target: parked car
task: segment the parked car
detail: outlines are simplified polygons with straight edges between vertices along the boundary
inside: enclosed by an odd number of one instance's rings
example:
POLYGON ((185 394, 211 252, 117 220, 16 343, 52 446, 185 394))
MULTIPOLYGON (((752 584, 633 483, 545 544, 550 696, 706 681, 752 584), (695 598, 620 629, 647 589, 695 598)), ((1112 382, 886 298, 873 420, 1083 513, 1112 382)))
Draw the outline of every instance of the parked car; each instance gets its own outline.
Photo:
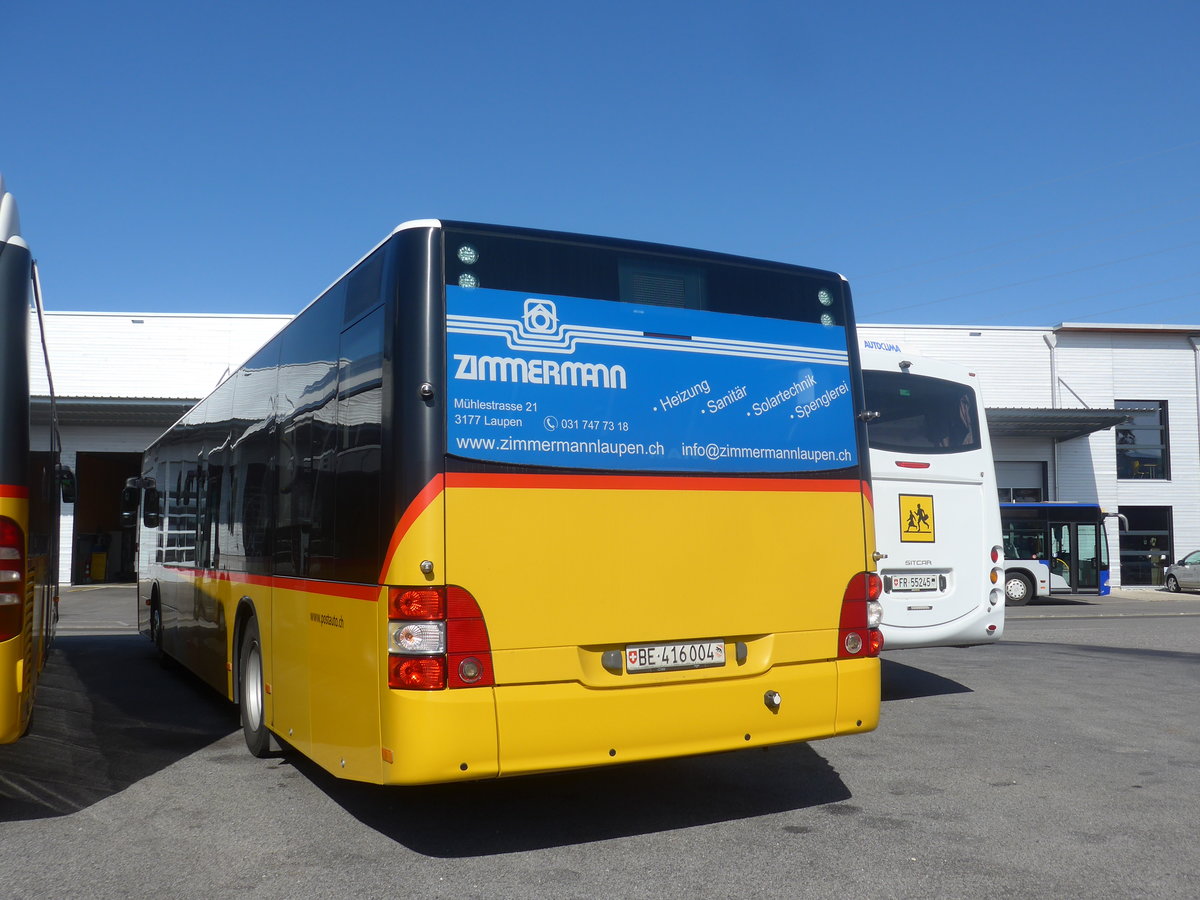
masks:
POLYGON ((1178 592, 1182 590, 1200 590, 1200 551, 1196 551, 1167 567, 1165 573, 1165 582, 1167 590, 1174 592, 1178 592))

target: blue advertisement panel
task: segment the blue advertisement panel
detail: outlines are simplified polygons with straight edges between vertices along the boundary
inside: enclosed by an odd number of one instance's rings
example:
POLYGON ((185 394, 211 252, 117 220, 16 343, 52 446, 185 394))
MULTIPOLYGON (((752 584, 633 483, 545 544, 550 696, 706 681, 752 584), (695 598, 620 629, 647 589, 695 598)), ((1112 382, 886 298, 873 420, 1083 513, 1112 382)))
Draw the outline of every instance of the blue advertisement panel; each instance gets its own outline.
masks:
POLYGON ((501 463, 610 470, 722 473, 773 473, 833 470, 857 464, 854 419, 844 327, 681 309, 447 285, 448 405, 448 451, 454 455, 501 463))

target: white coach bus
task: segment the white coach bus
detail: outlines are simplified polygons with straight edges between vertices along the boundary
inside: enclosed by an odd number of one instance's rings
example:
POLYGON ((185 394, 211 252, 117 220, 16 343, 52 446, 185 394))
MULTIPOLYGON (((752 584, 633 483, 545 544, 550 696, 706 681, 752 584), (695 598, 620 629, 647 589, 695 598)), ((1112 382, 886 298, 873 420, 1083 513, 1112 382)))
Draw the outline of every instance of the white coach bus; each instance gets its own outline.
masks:
POLYGON ((1000 640, 1004 625, 1004 563, 1000 512, 989 434, 975 374, 964 367, 904 351, 897 343, 863 338, 861 356, 867 409, 871 415, 868 433, 878 552, 887 555, 878 562, 883 582, 881 629, 886 649, 984 644, 1000 640))

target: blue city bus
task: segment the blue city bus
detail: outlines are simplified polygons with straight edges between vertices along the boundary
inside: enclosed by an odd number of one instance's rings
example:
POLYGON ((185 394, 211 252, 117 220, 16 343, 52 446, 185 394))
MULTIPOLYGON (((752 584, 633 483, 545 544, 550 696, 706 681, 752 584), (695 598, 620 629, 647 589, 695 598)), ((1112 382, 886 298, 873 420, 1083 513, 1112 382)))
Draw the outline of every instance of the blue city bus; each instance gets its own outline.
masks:
POLYGON ((1000 504, 1005 560, 1005 592, 1007 605, 1023 606, 1036 596, 1048 596, 1053 592, 1092 593, 1102 596, 1110 593, 1109 551, 1104 521, 1109 515, 1096 503, 1064 502, 1009 502, 1000 504))

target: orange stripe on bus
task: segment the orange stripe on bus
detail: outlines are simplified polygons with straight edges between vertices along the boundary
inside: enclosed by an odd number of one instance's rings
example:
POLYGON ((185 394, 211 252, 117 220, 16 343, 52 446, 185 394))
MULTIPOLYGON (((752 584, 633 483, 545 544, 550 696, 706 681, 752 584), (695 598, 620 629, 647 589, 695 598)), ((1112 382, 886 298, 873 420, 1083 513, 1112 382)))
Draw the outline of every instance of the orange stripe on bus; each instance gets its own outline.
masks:
POLYGON ((270 576, 201 569, 166 567, 174 571, 180 572, 197 580, 222 581, 240 585, 250 585, 302 592, 328 596, 335 596, 374 602, 378 599, 378 585, 321 581, 283 576, 270 576))
POLYGON ((501 488, 514 489, 619 490, 765 492, 839 492, 860 493, 869 489, 864 481, 845 479, 809 479, 739 478, 704 476, 583 475, 451 473, 446 476, 447 487, 501 488))
POLYGON ((393 531, 378 580, 383 583, 395 553, 404 537, 418 518, 444 491, 445 477, 441 474, 434 476, 409 504, 393 531))

